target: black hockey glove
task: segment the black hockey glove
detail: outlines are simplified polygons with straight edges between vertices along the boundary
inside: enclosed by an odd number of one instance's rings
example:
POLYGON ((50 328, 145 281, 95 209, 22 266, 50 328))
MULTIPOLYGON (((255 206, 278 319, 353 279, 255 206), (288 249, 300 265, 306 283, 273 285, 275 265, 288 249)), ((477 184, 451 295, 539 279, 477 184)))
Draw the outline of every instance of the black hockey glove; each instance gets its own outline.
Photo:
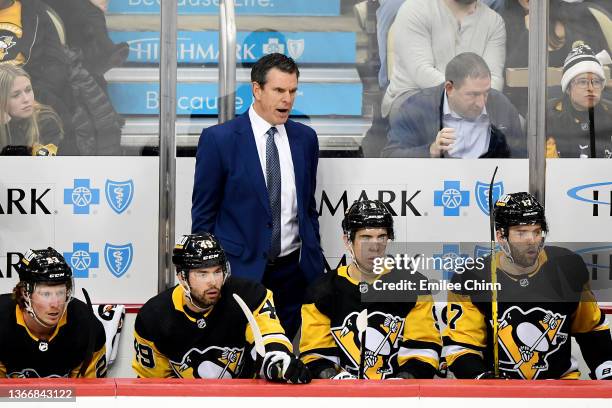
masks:
POLYGON ((511 379, 502 371, 501 370, 498 378, 496 378, 495 375, 493 371, 487 371, 482 373, 475 377, 475 379, 479 380, 484 379, 506 379, 504 380, 511 379))
POLYGON ((265 354, 260 374, 260 376, 270 381, 281 382, 285 382, 291 384, 301 384, 310 383, 311 379, 311 374, 305 365, 298 359, 294 356, 282 351, 272 351, 265 354))

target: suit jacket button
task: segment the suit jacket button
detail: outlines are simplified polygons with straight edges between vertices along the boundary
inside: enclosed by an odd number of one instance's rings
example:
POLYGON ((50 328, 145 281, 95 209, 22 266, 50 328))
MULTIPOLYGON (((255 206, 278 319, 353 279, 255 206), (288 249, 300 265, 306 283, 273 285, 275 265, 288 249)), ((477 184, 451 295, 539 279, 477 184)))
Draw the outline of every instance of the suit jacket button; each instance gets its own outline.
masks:
POLYGON ((268 228, 272 228, 272 223, 270 222, 268 222, 267 225, 268 228))

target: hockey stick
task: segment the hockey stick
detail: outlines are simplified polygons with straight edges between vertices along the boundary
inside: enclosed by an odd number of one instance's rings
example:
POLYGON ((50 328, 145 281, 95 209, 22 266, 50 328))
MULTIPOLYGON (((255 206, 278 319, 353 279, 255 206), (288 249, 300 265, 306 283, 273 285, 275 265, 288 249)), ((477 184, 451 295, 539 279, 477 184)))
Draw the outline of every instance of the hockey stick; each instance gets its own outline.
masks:
MULTIPOLYGON (((77 378, 82 377, 86 374, 86 371, 93 358, 95 343, 95 328, 90 320, 89 331, 87 347, 85 357, 81 365, 81 367, 77 375, 77 378)), ((92 315, 93 321, 98 320, 94 313, 92 303, 89 295, 85 288, 81 288, 88 308, 92 315)))
POLYGON ((366 343, 366 334, 368 323, 368 314, 367 309, 363 309, 358 315, 356 320, 356 324, 359 338, 361 343, 359 368, 358 375, 358 379, 364 379, 365 354, 366 348, 365 341, 366 343))
POLYGON ((591 158, 595 158, 597 157, 596 146, 595 123, 594 116, 594 107, 590 107, 588 110, 589 118, 589 130, 590 148, 591 158))
POLYGON ((243 312, 251 328, 253 334, 256 353, 263 359, 265 354, 265 347, 263 342, 263 338, 259 327, 252 312, 240 296, 233 292, 233 296, 243 312))
POLYGON ((498 315, 497 292, 496 288, 497 282, 497 276, 495 256, 495 233, 493 207, 494 207, 493 198, 493 187, 496 174, 498 170, 498 166, 496 166, 490 182, 488 194, 489 208, 490 240, 491 272, 492 294, 491 304, 492 310, 492 324, 494 371, 495 378, 499 378, 499 361, 498 338, 498 315))

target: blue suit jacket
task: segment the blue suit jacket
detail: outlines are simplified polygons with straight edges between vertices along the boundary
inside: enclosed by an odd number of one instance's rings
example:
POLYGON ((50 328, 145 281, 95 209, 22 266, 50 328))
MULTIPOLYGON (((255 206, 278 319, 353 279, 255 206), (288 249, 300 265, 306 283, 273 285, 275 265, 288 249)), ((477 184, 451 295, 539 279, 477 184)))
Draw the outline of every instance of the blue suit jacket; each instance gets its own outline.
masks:
MULTIPOLYGON (((266 266, 272 231, 272 222, 267 189, 247 111, 233 120, 203 130, 198 144, 192 201, 192 233, 209 231, 219 239, 229 259, 233 275, 261 281, 266 266)), ((295 175, 299 232, 301 242, 300 267, 309 283, 324 272, 322 251, 320 245, 318 214, 315 201, 316 175, 319 152, 317 136, 314 130, 302 124, 289 120, 285 125, 291 152, 295 175)))

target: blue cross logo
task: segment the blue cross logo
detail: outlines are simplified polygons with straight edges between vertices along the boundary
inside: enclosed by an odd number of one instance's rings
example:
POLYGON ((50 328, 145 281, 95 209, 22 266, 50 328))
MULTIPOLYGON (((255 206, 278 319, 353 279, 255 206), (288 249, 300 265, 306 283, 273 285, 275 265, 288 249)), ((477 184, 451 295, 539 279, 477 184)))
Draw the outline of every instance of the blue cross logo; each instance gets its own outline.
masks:
POLYGON ((440 191, 434 191, 434 206, 440 206, 444 207, 444 216, 459 216, 461 207, 465 207, 469 206, 469 191, 467 190, 462 191, 460 188, 460 181, 444 181, 444 189, 440 191))
POLYGON ((64 189, 64 204, 73 205, 73 214, 90 214, 90 205, 96 205, 100 203, 100 193, 99 189, 91 188, 89 179, 74 179, 73 189, 68 188, 64 189))
MULTIPOLYGON (((466 258, 470 255, 460 253, 460 246, 457 244, 443 244, 442 253, 438 254, 433 254, 434 259, 439 259, 443 269, 437 269, 442 271, 444 280, 450 280, 455 272, 453 268, 450 267, 451 259, 454 264, 454 259, 459 258, 466 258)), ((438 262, 436 260, 436 265, 438 262)))
POLYGON ((92 269, 99 268, 99 253, 90 251, 89 243, 83 242, 74 242, 72 252, 64 252, 63 255, 67 262, 71 267, 73 271, 73 276, 76 278, 85 278, 89 277, 89 270, 92 269))

